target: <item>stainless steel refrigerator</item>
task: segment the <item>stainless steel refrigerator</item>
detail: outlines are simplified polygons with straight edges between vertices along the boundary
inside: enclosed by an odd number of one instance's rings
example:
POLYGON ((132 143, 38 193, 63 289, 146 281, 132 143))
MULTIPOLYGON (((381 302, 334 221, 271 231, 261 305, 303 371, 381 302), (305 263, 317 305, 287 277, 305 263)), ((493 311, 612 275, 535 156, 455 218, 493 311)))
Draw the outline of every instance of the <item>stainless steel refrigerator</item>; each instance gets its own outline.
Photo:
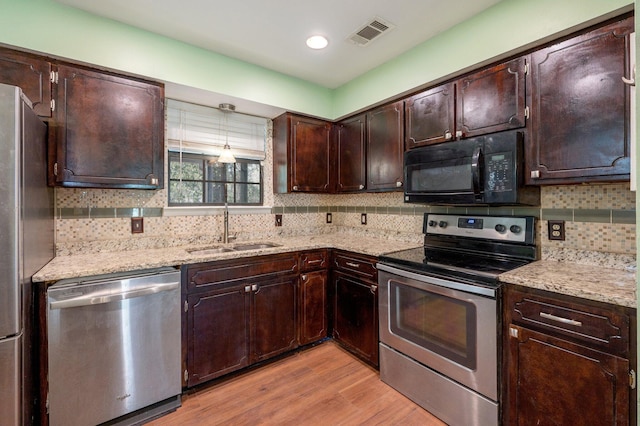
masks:
POLYGON ((47 131, 46 126, 33 111, 30 102, 18 87, 0 84, 0 414, 0 426, 30 424, 34 397, 37 392, 33 387, 33 379, 32 338, 35 327, 31 276, 54 257, 53 189, 47 186, 46 137, 47 131))

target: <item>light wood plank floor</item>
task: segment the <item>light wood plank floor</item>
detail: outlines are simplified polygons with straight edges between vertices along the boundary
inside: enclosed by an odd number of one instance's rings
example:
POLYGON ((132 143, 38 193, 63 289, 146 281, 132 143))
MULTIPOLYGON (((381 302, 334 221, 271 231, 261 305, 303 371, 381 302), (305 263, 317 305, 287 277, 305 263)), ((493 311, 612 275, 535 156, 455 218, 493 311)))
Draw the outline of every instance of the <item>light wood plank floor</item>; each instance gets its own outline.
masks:
POLYGON ((330 340, 320 345, 239 376, 184 396, 180 409, 148 424, 152 426, 185 425, 403 425, 442 426, 442 422, 387 385, 380 381, 378 373, 355 358, 330 340))

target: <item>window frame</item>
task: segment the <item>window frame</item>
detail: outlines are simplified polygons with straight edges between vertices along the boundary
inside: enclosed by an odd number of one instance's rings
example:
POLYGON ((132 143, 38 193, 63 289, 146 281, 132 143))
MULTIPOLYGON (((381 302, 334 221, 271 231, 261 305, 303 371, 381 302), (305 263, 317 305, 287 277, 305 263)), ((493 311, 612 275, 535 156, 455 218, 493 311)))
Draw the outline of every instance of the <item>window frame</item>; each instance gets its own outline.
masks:
POLYGON ((206 177, 206 162, 217 161, 217 157, 211 155, 183 152, 168 150, 168 164, 167 206, 172 208, 189 207, 221 207, 226 205, 237 207, 252 207, 256 206, 260 207, 264 207, 264 167, 261 160, 242 158, 236 157, 236 163, 255 164, 259 165, 259 182, 250 182, 238 180, 235 165, 232 180, 217 180, 206 177), (225 202, 215 203, 208 203, 203 201, 206 200, 207 188, 208 183, 222 184, 226 188, 227 183, 234 185, 234 199, 236 199, 236 193, 237 185, 259 185, 260 191, 260 202, 252 203, 225 202), (203 202, 199 203, 177 203, 171 201, 171 183, 180 181, 195 182, 200 182, 202 186, 203 202), (171 165, 172 161, 180 162, 180 158, 201 161, 203 170, 202 179, 180 179, 173 178, 171 171, 171 165))

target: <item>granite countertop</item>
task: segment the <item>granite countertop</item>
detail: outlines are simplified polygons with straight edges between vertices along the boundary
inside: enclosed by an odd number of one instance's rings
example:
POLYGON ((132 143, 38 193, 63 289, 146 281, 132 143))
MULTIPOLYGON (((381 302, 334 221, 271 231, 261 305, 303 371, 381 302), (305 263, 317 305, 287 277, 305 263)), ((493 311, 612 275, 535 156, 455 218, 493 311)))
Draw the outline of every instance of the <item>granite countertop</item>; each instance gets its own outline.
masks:
MULTIPOLYGON (((268 241, 279 246, 270 248, 210 254, 206 255, 189 253, 187 250, 197 249, 197 246, 181 247, 172 247, 131 251, 103 252, 78 255, 57 256, 33 276, 33 282, 43 282, 97 275, 195 263, 298 251, 325 248, 335 248, 375 256, 394 251, 417 247, 415 243, 402 242, 381 238, 368 237, 340 234, 323 234, 325 235, 270 238, 268 241)), ((245 244, 251 241, 242 241, 234 244, 245 244)), ((219 247, 224 244, 214 244, 219 247)))
POLYGON ((541 260, 502 274, 498 277, 501 282, 519 285, 587 299, 597 301, 634 308, 636 307, 636 273, 635 268, 615 268, 569 262, 562 262, 554 260, 541 260))

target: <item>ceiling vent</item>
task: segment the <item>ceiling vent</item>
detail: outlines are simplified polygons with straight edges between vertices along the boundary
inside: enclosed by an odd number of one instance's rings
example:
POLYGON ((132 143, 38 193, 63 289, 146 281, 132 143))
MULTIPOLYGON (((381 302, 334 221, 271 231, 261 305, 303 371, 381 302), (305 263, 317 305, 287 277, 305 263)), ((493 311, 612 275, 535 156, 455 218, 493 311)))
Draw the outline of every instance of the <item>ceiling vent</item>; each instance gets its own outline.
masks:
POLYGON ((360 46, 365 46, 375 39, 395 28, 395 26, 389 22, 376 16, 369 22, 349 36, 348 40, 353 43, 360 46))

